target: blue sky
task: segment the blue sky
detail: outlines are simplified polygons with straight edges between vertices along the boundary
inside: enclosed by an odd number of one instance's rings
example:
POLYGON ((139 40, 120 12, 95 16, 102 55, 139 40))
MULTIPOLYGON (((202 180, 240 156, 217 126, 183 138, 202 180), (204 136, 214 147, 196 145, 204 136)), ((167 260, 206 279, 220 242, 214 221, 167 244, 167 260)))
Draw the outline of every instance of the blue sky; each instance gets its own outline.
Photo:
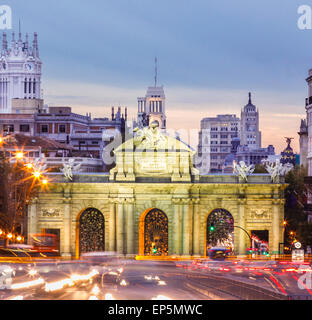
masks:
MULTIPOLYGON (((312 30, 301 31, 297 28, 298 6, 304 4, 312 5, 312 0, 273 1, 221 0, 93 0, 89 1, 67 0, 59 1, 43 0, 7 0, 0 3, 11 5, 13 13, 13 23, 16 31, 20 17, 23 33, 38 31, 40 55, 43 62, 43 88, 46 102, 57 105, 70 105, 78 112, 92 112, 93 116, 110 116, 110 106, 120 104, 128 107, 131 117, 136 117, 136 98, 145 94, 146 87, 153 84, 154 70, 154 56, 158 58, 158 82, 166 87, 168 126, 176 128, 198 128, 202 117, 225 113, 235 113, 239 115, 241 107, 246 104, 248 91, 253 91, 253 100, 260 110, 260 126, 263 133, 263 145, 274 144, 279 151, 285 145, 284 136, 296 137, 301 117, 305 116, 304 99, 307 94, 305 79, 312 64, 312 30)), ((298 151, 298 142, 294 141, 294 147, 298 151)))

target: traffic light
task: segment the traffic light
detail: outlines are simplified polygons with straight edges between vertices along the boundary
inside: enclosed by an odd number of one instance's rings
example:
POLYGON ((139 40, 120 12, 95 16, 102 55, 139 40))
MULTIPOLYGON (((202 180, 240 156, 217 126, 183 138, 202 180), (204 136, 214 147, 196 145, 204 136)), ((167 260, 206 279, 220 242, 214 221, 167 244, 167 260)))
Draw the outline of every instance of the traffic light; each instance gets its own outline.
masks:
POLYGON ((157 248, 155 247, 153 247, 153 253, 157 253, 157 248))
POLYGON ((215 229, 214 224, 211 224, 209 230, 213 232, 215 229))

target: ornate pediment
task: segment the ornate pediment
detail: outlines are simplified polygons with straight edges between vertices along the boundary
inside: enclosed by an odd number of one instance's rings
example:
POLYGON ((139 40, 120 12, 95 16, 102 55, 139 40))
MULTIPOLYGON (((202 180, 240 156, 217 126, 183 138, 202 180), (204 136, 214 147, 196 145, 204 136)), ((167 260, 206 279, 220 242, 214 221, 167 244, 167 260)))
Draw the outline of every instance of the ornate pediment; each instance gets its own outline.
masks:
POLYGON ((116 167, 111 170, 110 175, 110 180, 123 181, 135 181, 136 177, 148 177, 169 178, 173 181, 191 181, 191 176, 198 176, 198 171, 193 164, 193 157, 195 153, 190 147, 181 141, 164 134, 159 129, 157 123, 153 122, 149 127, 139 128, 134 129, 134 137, 125 142, 115 150, 116 160, 116 167))

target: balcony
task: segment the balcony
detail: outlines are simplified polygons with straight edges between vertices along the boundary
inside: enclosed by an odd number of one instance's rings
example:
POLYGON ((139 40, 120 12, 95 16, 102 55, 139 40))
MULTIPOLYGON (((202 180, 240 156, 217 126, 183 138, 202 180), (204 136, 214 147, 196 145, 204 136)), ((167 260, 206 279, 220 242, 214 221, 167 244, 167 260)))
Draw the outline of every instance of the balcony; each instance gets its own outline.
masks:
POLYGON ((312 103, 312 96, 311 96, 305 99, 305 106, 311 105, 312 103))
POLYGON ((308 177, 304 177, 304 184, 311 185, 312 185, 312 176, 306 176, 308 177))

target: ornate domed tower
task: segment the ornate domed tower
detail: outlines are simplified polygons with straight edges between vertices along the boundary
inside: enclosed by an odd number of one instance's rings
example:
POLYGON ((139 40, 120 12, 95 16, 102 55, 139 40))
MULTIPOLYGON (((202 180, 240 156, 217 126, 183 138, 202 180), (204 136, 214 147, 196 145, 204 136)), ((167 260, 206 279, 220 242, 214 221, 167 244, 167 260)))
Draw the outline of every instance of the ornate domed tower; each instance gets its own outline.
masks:
POLYGON ((296 157, 293 151, 293 150, 290 145, 293 138, 290 138, 286 137, 287 146, 281 154, 281 158, 280 162, 283 164, 292 164, 294 167, 296 163, 296 157))
POLYGON ((2 48, 0 58, 0 113, 12 113, 12 99, 16 98, 21 99, 40 99, 41 91, 40 93, 42 63, 39 56, 37 33, 34 33, 32 44, 32 46, 29 46, 28 33, 25 37, 25 41, 23 41, 21 31, 19 30, 18 38, 16 42, 14 31, 12 34, 11 46, 9 49, 6 33, 3 33, 2 40, 2 48))

